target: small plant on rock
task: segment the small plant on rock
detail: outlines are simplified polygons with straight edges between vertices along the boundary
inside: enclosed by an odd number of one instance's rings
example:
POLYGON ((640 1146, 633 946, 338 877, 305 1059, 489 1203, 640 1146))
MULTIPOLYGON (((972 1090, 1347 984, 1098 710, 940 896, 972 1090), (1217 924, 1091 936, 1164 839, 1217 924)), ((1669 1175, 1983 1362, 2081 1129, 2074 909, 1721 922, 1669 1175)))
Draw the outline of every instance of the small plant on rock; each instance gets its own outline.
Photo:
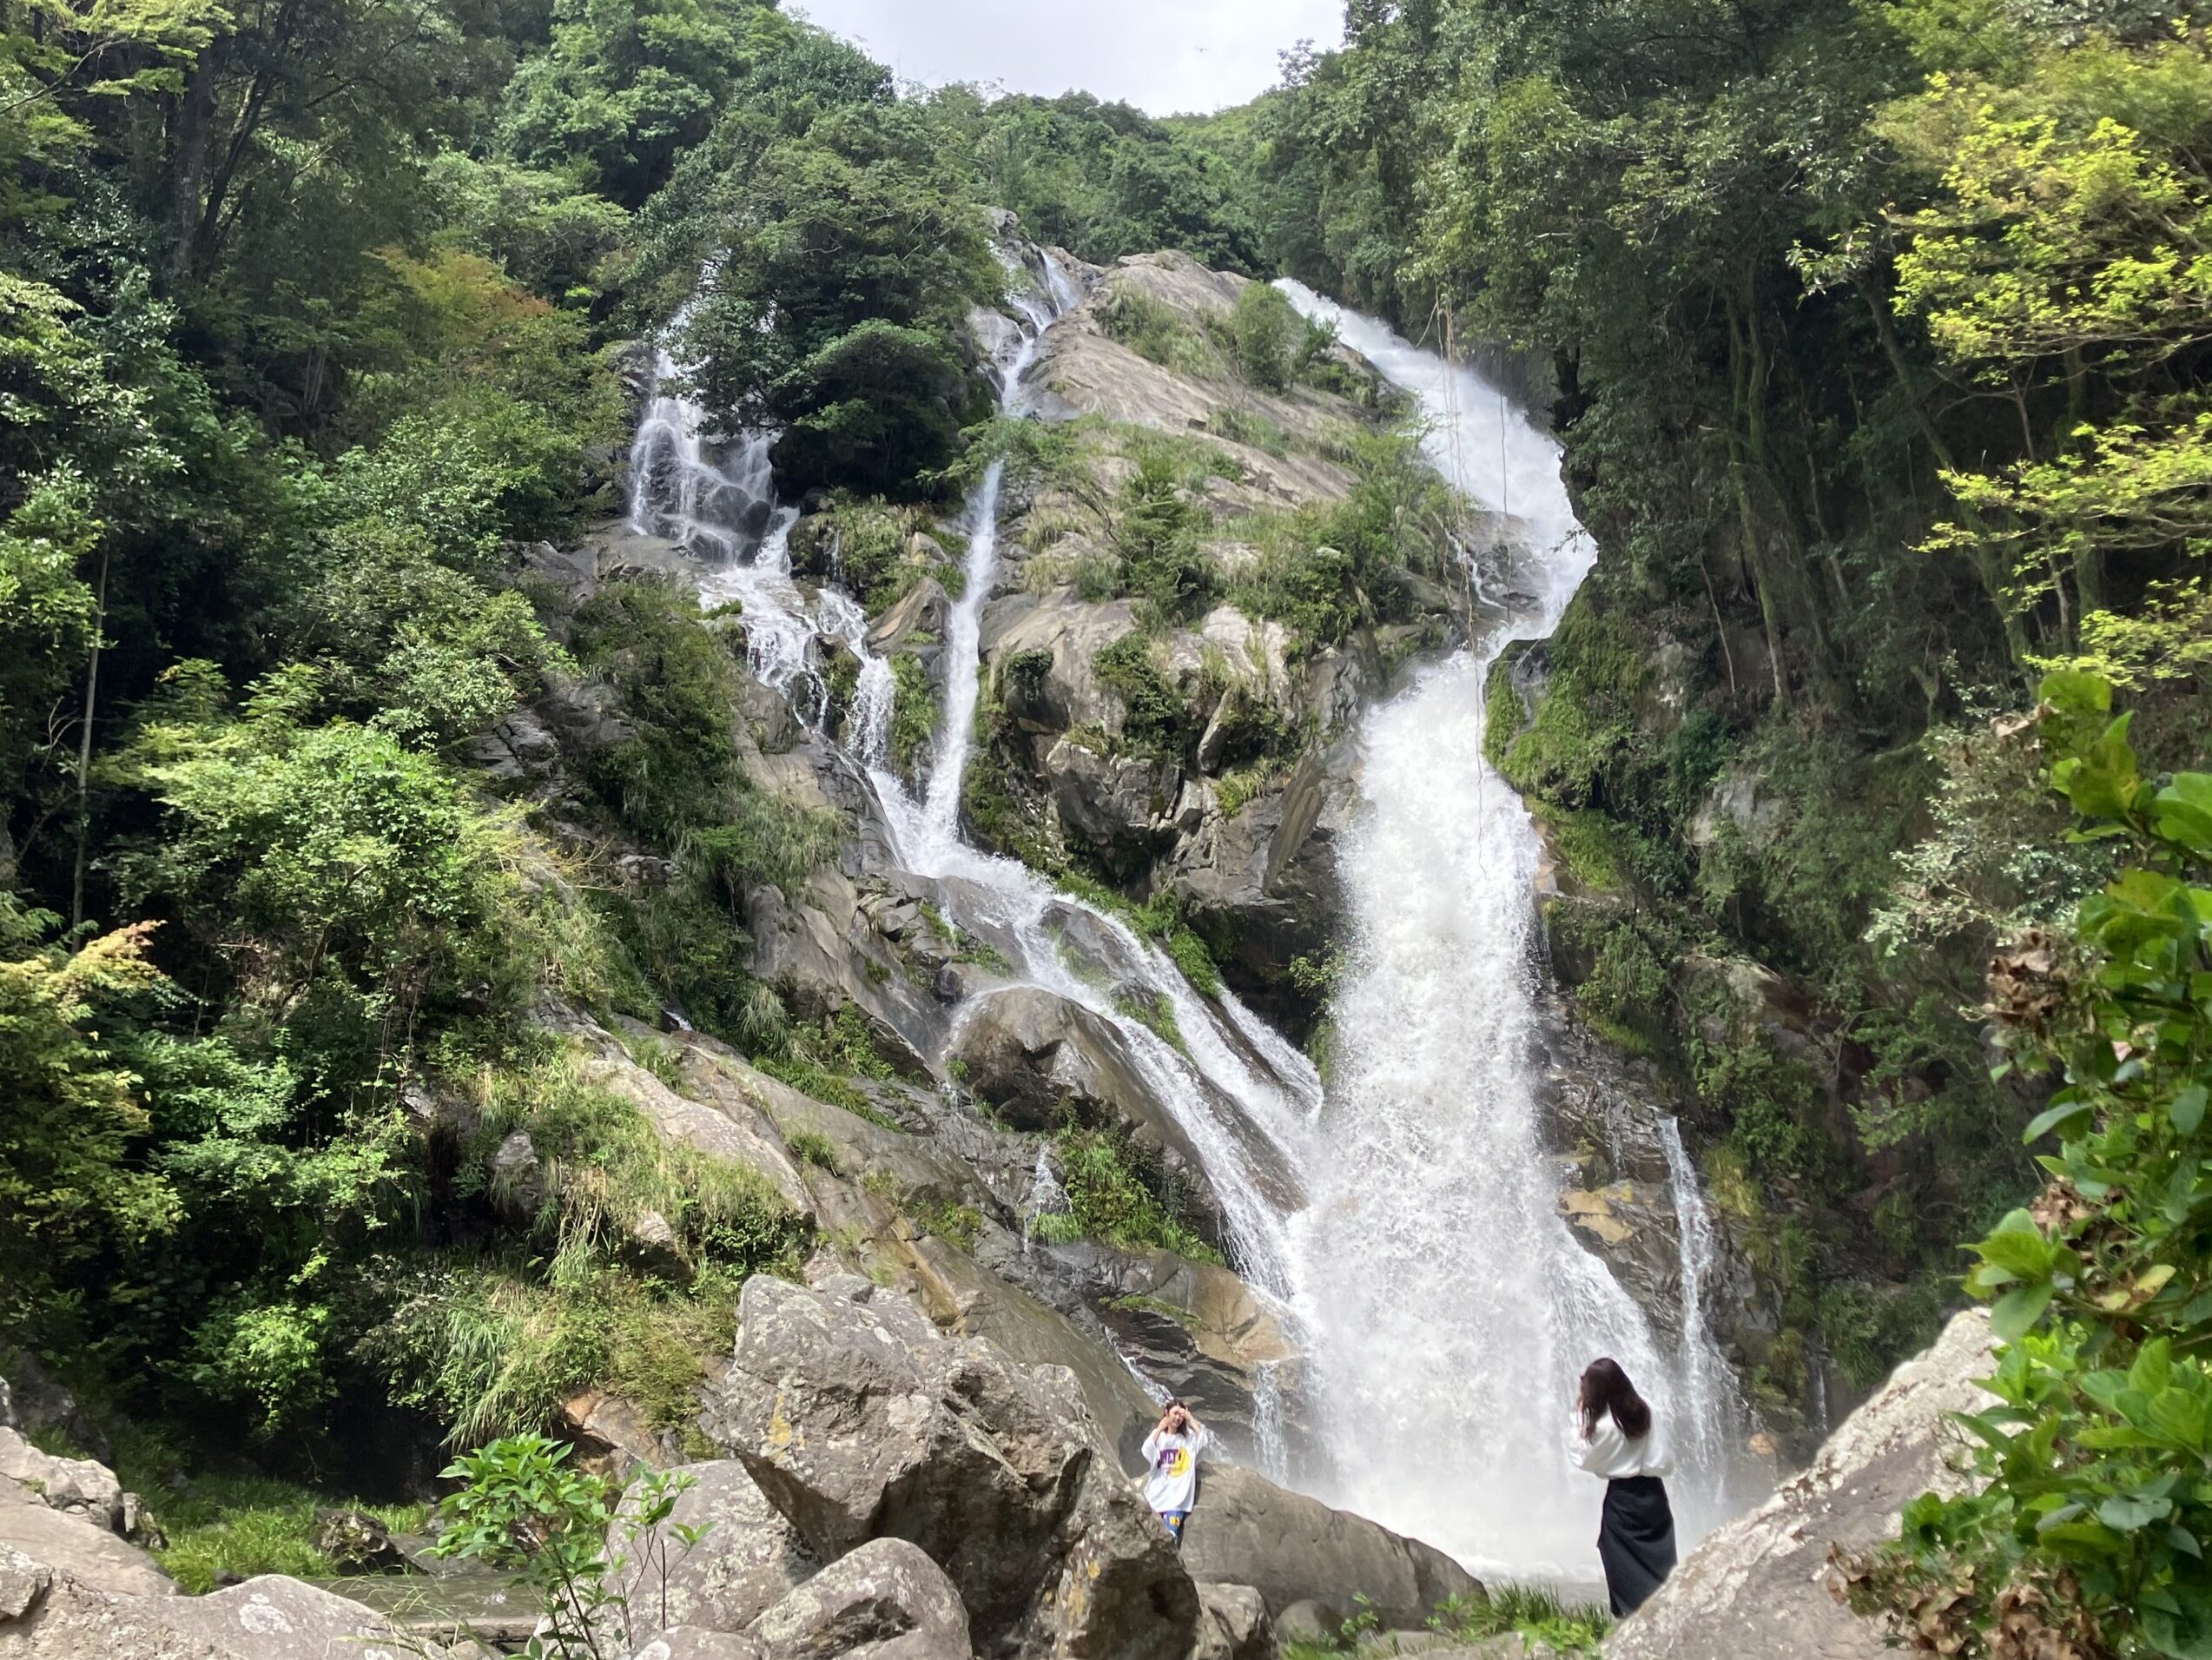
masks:
POLYGON ((540 1598, 545 1618, 523 1652, 532 1660, 615 1660, 668 1624, 667 1590, 672 1568, 701 1543, 710 1530, 672 1522, 675 1503, 695 1482, 666 1472, 642 1472, 627 1493, 571 1463, 569 1445, 532 1433, 495 1441, 453 1462, 441 1476, 465 1484, 440 1506, 447 1528, 433 1551, 443 1557, 476 1557, 493 1565, 515 1565, 540 1598))

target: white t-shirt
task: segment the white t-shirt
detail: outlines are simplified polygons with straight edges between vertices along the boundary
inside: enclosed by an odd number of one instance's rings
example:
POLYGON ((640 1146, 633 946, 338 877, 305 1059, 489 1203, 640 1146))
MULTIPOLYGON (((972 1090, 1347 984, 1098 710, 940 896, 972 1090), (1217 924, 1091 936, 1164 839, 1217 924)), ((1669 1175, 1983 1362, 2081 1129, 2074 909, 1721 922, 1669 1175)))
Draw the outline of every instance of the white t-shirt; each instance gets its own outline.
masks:
POLYGON ((1663 1478, 1673 1473, 1674 1461, 1661 1430, 1655 1420, 1647 1435, 1632 1439, 1627 1437, 1608 1412, 1601 1416, 1593 1435, 1585 1440, 1579 1412, 1574 1419, 1569 1438, 1570 1454, 1581 1469, 1606 1479, 1614 1479, 1648 1476, 1663 1478))
POLYGON ((1164 1433, 1156 1429, 1143 1444, 1143 1455, 1148 1466, 1144 1490, 1147 1504, 1156 1512, 1187 1511, 1193 1508, 1197 1482, 1198 1456, 1211 1444, 1211 1432, 1202 1426, 1196 1426, 1186 1433, 1164 1433))

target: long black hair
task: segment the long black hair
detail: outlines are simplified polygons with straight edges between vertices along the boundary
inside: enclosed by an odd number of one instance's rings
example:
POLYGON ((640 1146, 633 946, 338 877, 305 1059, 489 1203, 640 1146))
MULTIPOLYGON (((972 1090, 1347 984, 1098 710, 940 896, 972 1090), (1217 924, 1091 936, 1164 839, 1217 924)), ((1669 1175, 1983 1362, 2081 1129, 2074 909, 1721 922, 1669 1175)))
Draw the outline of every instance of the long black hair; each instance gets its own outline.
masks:
POLYGON ((1585 1440, 1594 1436, 1601 1418, 1608 1412, 1625 1436, 1633 1440, 1647 1436, 1652 1426, 1652 1413, 1618 1362, 1609 1358, 1601 1358, 1586 1369, 1580 1384, 1580 1408, 1585 1440))

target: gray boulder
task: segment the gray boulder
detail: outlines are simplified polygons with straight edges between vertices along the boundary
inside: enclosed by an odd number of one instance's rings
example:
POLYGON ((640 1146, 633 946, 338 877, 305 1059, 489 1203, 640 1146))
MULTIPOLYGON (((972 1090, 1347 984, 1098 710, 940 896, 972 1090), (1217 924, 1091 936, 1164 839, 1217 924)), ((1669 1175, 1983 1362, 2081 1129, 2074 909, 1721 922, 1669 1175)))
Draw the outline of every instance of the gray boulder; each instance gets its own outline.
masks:
POLYGON ((56 1457, 43 1452, 14 1429, 0 1429, 0 1475, 51 1510, 87 1518, 112 1531, 120 1532, 126 1529, 126 1498, 117 1478, 105 1465, 93 1460, 56 1457))
POLYGON ((1647 1604, 1619 1627, 1604 1649, 1608 1660, 1733 1660, 1754 1654, 1763 1660, 1876 1660, 1891 1651, 1880 1624, 1856 1617, 1832 1593, 1830 1550, 1864 1550, 1896 1536, 1899 1511, 1912 1498, 1931 1490, 1956 1494, 1966 1485, 1967 1439, 1949 1415, 1984 1409, 1990 1400, 1975 1381, 1991 1370, 1991 1336, 1985 1314, 1975 1310, 1955 1317, 1934 1346, 1903 1366, 1832 1436, 1811 1467, 1785 1484, 1766 1505, 1707 1537, 1647 1604))
POLYGON ((668 1521, 631 1539, 620 1519, 609 1531, 607 1554, 627 1558, 618 1580, 629 1604, 632 1632, 685 1626, 726 1633, 741 1631, 815 1572, 816 1561, 790 1524, 767 1499, 742 1463, 723 1460, 682 1465, 672 1473, 692 1483, 677 1499, 668 1521), (687 1551, 674 1533, 678 1527, 707 1529, 698 1546, 687 1551))
POLYGON ((1238 1466, 1210 1464, 1202 1472, 1198 1503, 1185 1528, 1182 1559, 1194 1579, 1245 1585, 1258 1589, 1271 1613, 1282 1617, 1300 1603, 1317 1602, 1341 1610, 1360 1597, 1386 1627, 1417 1627, 1437 1605, 1451 1596, 1481 1596, 1481 1582, 1443 1552, 1420 1542, 1403 1538, 1377 1523, 1276 1486, 1255 1472, 1238 1466))
POLYGON ((1068 1371, 1018 1366, 981 1339, 948 1339, 916 1308, 857 1278, 829 1280, 817 1291, 756 1275, 741 1293, 739 1339, 729 1373, 709 1391, 700 1424, 710 1438, 733 1451, 815 1554, 833 1562, 873 1539, 905 1538, 941 1564, 958 1588, 980 1648, 1118 1660, 1184 1660, 1196 1631, 1197 1596, 1165 1533, 1121 1476, 1068 1371))
POLYGON ((886 1538, 867 1543, 796 1587, 738 1630, 685 1623, 672 1626, 632 1651, 631 1660, 973 1660, 967 1616, 953 1584, 923 1551, 903 1540, 886 1538))
POLYGON ((867 1543, 806 1581, 754 1622, 749 1630, 766 1660, 970 1660, 969 1625, 960 1596, 944 1571, 918 1546, 901 1539, 886 1538, 867 1543))
POLYGON ((1175 810, 1181 784, 1181 770, 1173 761, 1144 755, 1108 753, 1105 748, 1064 736, 1048 750, 1042 765, 1062 827, 1074 837, 1097 849, 1145 851, 1175 830, 1175 810))
POLYGON ((1201 1617, 1198 1638, 1191 1660, 1271 1660, 1278 1647, 1264 1597, 1251 1586, 1205 1583, 1198 1585, 1201 1617))
POLYGON ((175 1593, 172 1582, 147 1552, 117 1537, 104 1522, 49 1508, 34 1494, 12 1481, 0 1480, 0 1560, 12 1554, 96 1591, 140 1597, 162 1597, 175 1593))
POLYGON ((681 1626, 670 1628, 634 1651, 630 1660, 762 1660, 758 1642, 748 1634, 718 1632, 698 1627, 681 1626))
POLYGON ((100 1589, 23 1553, 0 1549, 0 1657, 7 1660, 441 1660, 446 1650, 406 1633, 357 1603, 282 1576, 262 1577, 203 1597, 118 1594, 100 1589))

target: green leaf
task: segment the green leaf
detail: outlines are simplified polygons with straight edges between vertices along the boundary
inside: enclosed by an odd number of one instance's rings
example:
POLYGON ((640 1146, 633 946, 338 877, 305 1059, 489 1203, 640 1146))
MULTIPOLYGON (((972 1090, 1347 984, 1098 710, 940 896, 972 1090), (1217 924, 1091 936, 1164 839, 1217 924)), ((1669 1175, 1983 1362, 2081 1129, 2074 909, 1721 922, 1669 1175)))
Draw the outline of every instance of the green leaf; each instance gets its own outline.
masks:
POLYGON ((2110 682, 2099 675, 2078 671, 2063 670, 2046 674, 2038 690, 2041 700, 2057 709, 2077 714, 2108 714, 2111 707, 2113 689, 2110 682))
POLYGON ((2209 1093, 2204 1084, 2193 1084, 2179 1091, 2169 1105, 2169 1115, 2176 1131, 2184 1136, 2194 1134, 2204 1119, 2209 1093))
POLYGON ((2060 1126, 2091 1113, 2094 1107, 2088 1101, 2077 1099, 2048 1108, 2032 1119, 2023 1133, 2023 1143, 2032 1143, 2060 1126))
POLYGON ((2051 1302, 2055 1291, 2048 1282, 2016 1287, 1999 1298, 1991 1309, 1991 1322, 1993 1333, 2004 1342, 2017 1342, 2036 1325, 2051 1302))

